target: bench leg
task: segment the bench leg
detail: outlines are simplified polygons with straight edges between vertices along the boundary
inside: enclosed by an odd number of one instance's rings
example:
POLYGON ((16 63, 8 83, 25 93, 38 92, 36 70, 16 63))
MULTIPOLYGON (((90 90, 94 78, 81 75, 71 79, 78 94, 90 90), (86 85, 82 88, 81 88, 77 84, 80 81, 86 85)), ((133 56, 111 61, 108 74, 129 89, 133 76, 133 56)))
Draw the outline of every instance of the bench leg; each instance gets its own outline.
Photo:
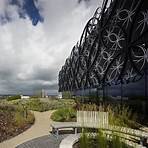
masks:
POLYGON ((59 135, 59 131, 60 130, 56 129, 56 134, 57 138, 59 135))
POLYGON ((74 131, 76 135, 77 133, 77 128, 74 128, 74 131))
POLYGON ((52 127, 52 134, 56 136, 58 139, 59 134, 59 130, 56 128, 52 127))
POLYGON ((82 126, 82 133, 84 133, 84 128, 82 126))
POLYGON ((52 127, 52 134, 56 133, 55 132, 55 128, 52 127))
POLYGON ((147 138, 143 137, 140 138, 140 143, 142 146, 146 146, 147 144, 147 138))

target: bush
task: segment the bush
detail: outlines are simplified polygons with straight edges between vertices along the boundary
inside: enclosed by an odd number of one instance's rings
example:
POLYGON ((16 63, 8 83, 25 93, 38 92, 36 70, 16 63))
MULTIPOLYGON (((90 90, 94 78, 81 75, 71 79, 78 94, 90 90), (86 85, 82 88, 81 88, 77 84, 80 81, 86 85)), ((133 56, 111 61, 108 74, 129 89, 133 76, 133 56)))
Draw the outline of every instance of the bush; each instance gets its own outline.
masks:
POLYGON ((38 99, 32 99, 30 100, 25 104, 26 106, 29 110, 38 111, 42 112, 48 110, 48 104, 47 104, 44 102, 42 102, 38 99))
POLYGON ((134 128, 139 128, 140 125, 136 122, 137 118, 137 116, 134 112, 133 114, 131 110, 129 107, 122 105, 124 106, 119 105, 115 106, 116 107, 108 105, 107 110, 109 113, 109 120, 110 124, 114 125, 127 127, 134 128))
POLYGON ((89 136, 84 132, 81 134, 80 143, 80 148, 90 148, 91 145, 90 142, 91 141, 89 136))
POLYGON ((30 127, 30 125, 34 123, 34 115, 32 114, 21 106, 9 105, 0 105, 0 135, 0 142, 2 142, 2 141, 10 138, 19 134, 24 131, 28 128, 30 127))
POLYGON ((72 100, 68 100, 64 99, 66 100, 61 99, 63 100, 55 99, 48 99, 44 101, 39 99, 31 99, 25 103, 28 109, 30 110, 44 112, 42 111, 55 110, 60 108, 71 107, 75 106, 75 102, 72 100))
MULTIPOLYGON (((129 107, 125 106, 121 106, 121 105, 114 106, 108 105, 109 106, 102 105, 98 106, 94 104, 78 104, 79 108, 77 108, 78 110, 89 111, 104 111, 109 112, 109 124, 114 125, 126 127, 134 128, 138 129, 140 126, 141 125, 136 122, 137 120, 137 115, 133 113, 132 112, 129 107)), ((76 120, 76 108, 75 110, 71 108, 71 110, 70 111, 69 107, 65 107, 67 108, 60 109, 54 112, 52 116, 50 117, 55 121, 71 121, 76 120), (70 113, 74 113, 74 117, 73 119, 70 113)))
POLYGON ((19 105, 18 107, 17 105, 16 112, 14 114, 14 119, 15 125, 20 126, 18 127, 22 127, 26 124, 33 124, 35 119, 33 114, 29 111, 28 112, 27 108, 21 105, 19 105))
POLYGON ((109 112, 109 123, 112 125, 122 126, 126 127, 135 128, 139 128, 140 126, 141 125, 136 122, 137 120, 137 114, 132 112, 132 111, 128 106, 122 105, 101 105, 97 106, 96 104, 80 104, 80 102, 77 106, 78 111, 79 110, 88 111, 102 111, 109 112))
POLYGON ((51 119, 54 121, 61 122, 67 122, 76 121, 76 111, 72 108, 61 108, 63 109, 59 109, 56 111, 51 115, 51 119))
POLYGON ((7 98, 7 101, 9 101, 21 99, 21 96, 19 95, 15 95, 17 96, 11 96, 7 98))
POLYGON ((106 135, 103 131, 99 130, 96 134, 94 137, 94 135, 90 133, 88 134, 86 129, 84 129, 82 133, 80 138, 78 147, 76 148, 99 148, 97 147, 102 148, 132 148, 132 147, 127 145, 123 142, 122 142, 120 137, 117 135, 113 133, 114 134, 111 134, 108 138, 106 135))

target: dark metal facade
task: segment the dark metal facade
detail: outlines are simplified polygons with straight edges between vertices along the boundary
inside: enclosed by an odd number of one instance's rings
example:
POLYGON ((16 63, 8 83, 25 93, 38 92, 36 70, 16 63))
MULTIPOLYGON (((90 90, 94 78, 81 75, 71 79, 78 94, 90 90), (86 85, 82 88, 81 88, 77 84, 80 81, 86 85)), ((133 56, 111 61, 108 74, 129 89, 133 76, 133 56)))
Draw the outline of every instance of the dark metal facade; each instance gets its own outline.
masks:
POLYGON ((102 87, 110 85, 126 84, 131 82, 135 82, 141 79, 144 75, 147 80, 148 51, 148 0, 104 0, 102 7, 97 9, 94 15, 88 22, 85 27, 79 42, 73 47, 71 54, 66 60, 65 64, 59 73, 59 91, 71 91, 89 88, 95 88, 102 87))

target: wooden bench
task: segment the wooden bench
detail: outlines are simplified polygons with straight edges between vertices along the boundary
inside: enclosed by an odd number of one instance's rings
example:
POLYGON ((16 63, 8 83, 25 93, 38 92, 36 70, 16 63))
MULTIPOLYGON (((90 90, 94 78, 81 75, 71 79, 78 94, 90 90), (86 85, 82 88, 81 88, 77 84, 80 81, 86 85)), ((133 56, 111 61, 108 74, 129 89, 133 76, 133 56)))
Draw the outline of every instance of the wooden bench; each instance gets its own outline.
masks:
POLYGON ((106 130, 108 131, 121 133, 136 137, 138 137, 139 138, 142 145, 144 145, 144 142, 147 141, 148 137, 148 133, 142 131, 124 127, 116 126, 109 125, 108 116, 108 112, 104 112, 90 111, 77 111, 77 121, 75 122, 53 122, 51 125, 52 129, 52 133, 56 135, 58 138, 59 133, 59 129, 69 128, 73 128, 75 132, 76 135, 77 133, 77 128, 90 128, 106 130))
POLYGON ((108 116, 108 112, 104 112, 90 111, 77 111, 77 123, 79 126, 80 127, 93 128, 97 128, 101 127, 104 128, 109 126, 108 116))
POLYGON ((61 141, 59 148, 73 148, 73 145, 77 142, 79 141, 80 135, 81 134, 71 134, 69 135, 61 141))
POLYGON ((76 135, 77 131, 77 128, 83 128, 81 127, 92 128, 99 128, 99 126, 101 127, 108 126, 108 112, 104 112, 88 111, 77 111, 77 121, 75 122, 55 122, 51 123, 52 131, 53 135, 54 134, 58 137, 59 134, 59 130, 62 129, 73 128, 75 132, 76 135))
POLYGON ((77 126, 78 128, 77 122, 54 122, 51 124, 52 130, 52 134, 55 134, 58 138, 59 132, 60 129, 64 129, 73 128, 75 132, 76 135, 77 131, 77 126))
MULTIPOLYGON (((59 148, 73 148, 73 145, 78 142, 81 136, 80 134, 71 134, 69 135, 61 141, 60 146, 59 144, 59 148)), ((135 143, 126 139, 124 142, 128 145, 135 148, 147 148, 147 147, 140 145, 142 144, 135 143)), ((92 133, 87 133, 88 135, 92 134, 92 133)), ((97 135, 93 133, 93 134, 95 137, 97 135)))
POLYGON ((88 111, 78 111, 77 114, 77 122, 80 127, 91 128, 101 129, 103 130, 119 133, 123 134, 127 134, 127 135, 139 138, 141 145, 145 145, 146 141, 147 143, 148 137, 148 133, 140 130, 132 129, 130 128, 117 126, 109 125, 109 119, 108 121, 109 117, 108 112, 104 112, 88 111))

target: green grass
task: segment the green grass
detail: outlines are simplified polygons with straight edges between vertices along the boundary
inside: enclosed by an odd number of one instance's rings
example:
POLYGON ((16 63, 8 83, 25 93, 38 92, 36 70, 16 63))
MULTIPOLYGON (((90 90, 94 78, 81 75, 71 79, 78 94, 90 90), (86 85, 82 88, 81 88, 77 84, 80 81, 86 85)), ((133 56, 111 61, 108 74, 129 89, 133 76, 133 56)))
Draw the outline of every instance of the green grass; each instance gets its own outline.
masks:
POLYGON ((64 108, 56 110, 51 116, 51 118, 53 121, 62 122, 67 122, 76 121, 76 110, 72 109, 74 108, 66 107, 68 108, 64 108))
POLYGON ((115 106, 108 105, 107 110, 109 113, 109 121, 111 125, 123 126, 126 127, 135 128, 139 128, 140 126, 137 122, 137 117, 136 113, 132 113, 131 109, 129 107, 122 105, 124 106, 119 105, 115 106))
POLYGON ((16 112, 14 114, 14 120, 16 125, 22 127, 25 125, 23 124, 33 124, 35 119, 32 113, 22 106, 17 106, 16 112))
POLYGON ((21 96, 19 95, 14 95, 16 96, 11 96, 7 98, 7 101, 9 101, 21 99, 21 96))
POLYGON ((99 130, 98 131, 96 134, 97 135, 94 135, 90 133, 88 134, 87 130, 85 129, 84 129, 81 135, 79 142, 79 148, 132 148, 132 147, 127 145, 123 142, 122 142, 120 137, 113 133, 107 138, 106 134, 103 131, 99 130))
POLYGON ((73 107, 76 105, 75 101, 70 99, 55 99, 41 98, 43 99, 37 98, 33 98, 29 99, 25 99, 27 100, 21 99, 8 101, 6 100, 0 101, 0 104, 6 104, 15 105, 22 106, 28 109, 29 110, 37 111, 42 112, 50 110, 55 110, 60 108, 73 107))
POLYGON ((61 99, 63 100, 53 99, 54 100, 48 99, 43 100, 45 101, 38 99, 32 99, 28 100, 25 104, 26 107, 30 110, 42 112, 50 110, 55 110, 61 108, 70 107, 75 105, 75 102, 72 100, 65 100, 61 99))

